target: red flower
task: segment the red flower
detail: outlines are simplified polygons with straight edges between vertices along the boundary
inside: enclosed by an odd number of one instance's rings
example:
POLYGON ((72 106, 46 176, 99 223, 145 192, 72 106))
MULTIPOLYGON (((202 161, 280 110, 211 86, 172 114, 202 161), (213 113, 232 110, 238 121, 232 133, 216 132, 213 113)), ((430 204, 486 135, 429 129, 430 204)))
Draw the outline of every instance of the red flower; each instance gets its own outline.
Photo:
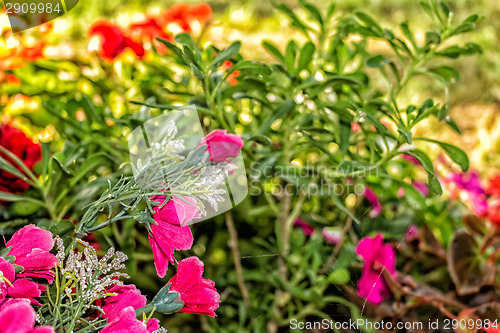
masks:
POLYGON ((115 58, 128 48, 135 52, 137 56, 142 57, 144 54, 144 50, 141 44, 133 41, 128 37, 124 33, 119 27, 107 21, 103 20, 95 23, 90 30, 89 34, 92 36, 96 35, 102 37, 102 43, 98 52, 99 56, 102 58, 111 60, 115 58))
POLYGON ((490 202, 488 206, 487 217, 493 222, 499 225, 500 227, 500 199, 498 199, 491 202, 490 202))
MULTIPOLYGON (((38 162, 41 158, 41 145, 36 144, 21 131, 8 125, 0 125, 0 145, 13 153, 23 161, 28 168, 32 169, 36 162, 38 162)), ((18 193, 27 190, 29 186, 26 182, 18 178, 12 174, 2 170, 0 170, 0 191, 12 193, 18 193)), ((1 153, 0 156, 8 160, 12 163, 8 157, 1 153)))
POLYGON ((500 175, 497 175, 489 179, 489 185, 487 189, 487 191, 490 195, 499 196, 500 198, 500 175))
POLYGON ((192 6, 187 4, 180 3, 172 6, 166 11, 163 17, 167 24, 171 23, 175 23, 185 32, 190 32, 193 21, 204 22, 208 21, 212 15, 212 9, 208 4, 204 3, 200 3, 192 6))
MULTIPOLYGON (((227 76, 226 80, 231 86, 235 86, 238 82, 237 77, 239 77, 240 73, 240 72, 236 70, 227 76)), ((234 64, 230 61, 228 60, 226 61, 225 61, 221 67, 226 70, 230 68, 234 64)))
POLYGON ((153 43, 158 52, 158 53, 162 55, 166 53, 167 49, 164 44, 157 40, 157 38, 161 38, 167 40, 171 40, 171 37, 165 33, 160 25, 156 19, 152 18, 145 19, 145 21, 131 25, 130 28, 131 36, 134 40, 149 43, 153 43))
POLYGON ((216 316, 214 311, 219 307, 220 296, 215 288, 214 282, 210 280, 202 278, 205 264, 196 257, 189 257, 179 262, 176 275, 173 276, 167 284, 172 284, 170 290, 180 293, 181 299, 186 305, 178 312, 207 315, 214 317, 216 316))

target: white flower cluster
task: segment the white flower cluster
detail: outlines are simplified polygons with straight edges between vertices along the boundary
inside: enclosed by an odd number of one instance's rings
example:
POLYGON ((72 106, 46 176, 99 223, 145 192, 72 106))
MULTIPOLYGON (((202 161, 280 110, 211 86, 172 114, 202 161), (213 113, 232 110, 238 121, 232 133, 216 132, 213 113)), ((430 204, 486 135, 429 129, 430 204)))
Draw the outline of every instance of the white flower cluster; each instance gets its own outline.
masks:
POLYGON ((233 163, 227 162, 223 162, 212 165, 207 165, 200 170, 200 174, 195 185, 196 191, 208 191, 199 195, 200 198, 206 200, 211 205, 214 210, 218 210, 218 203, 226 201, 224 195, 226 194, 225 183, 226 178, 237 168, 233 163))
POLYGON ((62 275, 69 281, 75 280, 65 288, 65 292, 68 297, 72 297, 75 293, 84 299, 85 301, 90 302, 101 297, 106 291, 106 289, 113 285, 121 285, 124 283, 118 279, 121 277, 130 278, 127 274, 119 271, 125 268, 124 263, 128 258, 123 252, 117 251, 111 247, 106 254, 99 260, 95 249, 86 242, 81 240, 78 241, 84 246, 83 253, 78 251, 70 251, 69 255, 65 259, 65 248, 62 239, 56 236, 56 242, 58 251, 56 255, 62 275))

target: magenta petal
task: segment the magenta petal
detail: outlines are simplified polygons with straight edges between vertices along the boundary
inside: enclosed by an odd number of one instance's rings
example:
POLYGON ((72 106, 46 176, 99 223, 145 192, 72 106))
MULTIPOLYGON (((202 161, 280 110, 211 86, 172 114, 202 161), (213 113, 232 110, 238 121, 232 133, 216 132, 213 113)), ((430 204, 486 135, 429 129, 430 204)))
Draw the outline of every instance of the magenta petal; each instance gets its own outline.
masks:
POLYGON ((29 254, 34 248, 38 248, 46 251, 50 251, 54 245, 53 235, 48 231, 39 228, 34 225, 27 225, 15 233, 10 240, 6 243, 6 247, 13 246, 12 250, 8 254, 16 257, 29 254))
POLYGON ((5 259, 6 258, 0 257, 0 272, 2 272, 2 275, 10 282, 14 281, 15 277, 15 270, 14 266, 5 259))
POLYGON ((171 290, 179 292, 182 300, 185 304, 184 308, 179 312, 208 315, 214 317, 215 317, 215 311, 219 305, 220 297, 215 288, 215 285, 213 281, 202 278, 204 264, 196 257, 190 257, 179 262, 178 266, 177 273, 168 283, 172 283, 171 290))
POLYGON ((9 333, 21 333, 28 332, 32 329, 35 322, 36 315, 34 309, 30 305, 29 301, 25 299, 7 299, 2 305, 0 309, 0 332, 9 333))
POLYGON ((150 333, 151 333, 159 329, 160 328, 159 321, 159 320, 155 318, 152 318, 148 320, 147 325, 147 331, 150 333))
POLYGON ((113 321, 118 317, 122 310, 129 306, 133 307, 135 309, 145 306, 147 301, 145 296, 142 295, 140 291, 133 285, 128 286, 115 286, 107 291, 118 295, 107 297, 103 300, 104 304, 101 308, 105 311, 103 317, 108 319, 109 323, 113 321))
POLYGON ((25 298, 30 299, 32 304, 41 305, 38 301, 34 300, 35 297, 40 297, 42 293, 46 290, 46 287, 30 280, 26 279, 16 279, 12 284, 12 286, 7 287, 7 292, 10 297, 17 298, 25 298))
POLYGON ((138 333, 149 333, 145 324, 137 319, 136 316, 135 311, 133 307, 127 307, 121 311, 116 319, 112 323, 108 324, 105 328, 101 330, 101 333, 131 333, 129 332, 138 333))

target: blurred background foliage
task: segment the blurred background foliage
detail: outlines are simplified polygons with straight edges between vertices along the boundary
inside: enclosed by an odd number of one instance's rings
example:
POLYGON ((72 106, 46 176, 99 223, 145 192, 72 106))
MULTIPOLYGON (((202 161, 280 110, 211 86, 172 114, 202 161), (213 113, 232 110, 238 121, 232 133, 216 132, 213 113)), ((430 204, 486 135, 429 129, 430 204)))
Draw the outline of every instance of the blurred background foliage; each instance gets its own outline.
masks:
MULTIPOLYGON (((88 53, 78 51, 87 48, 89 27, 101 17, 124 25, 146 13, 159 12, 171 6, 173 1, 119 1, 83 0, 69 14, 55 21, 53 33, 41 36, 50 45, 63 45, 50 51, 54 57, 14 72, 26 83, 19 87, 0 87, 4 120, 16 119, 17 125, 42 141, 53 139, 51 151, 62 150, 52 167, 60 173, 65 193, 59 188, 51 188, 46 199, 56 196, 54 211, 66 211, 58 198, 72 197, 75 213, 121 172, 130 173, 128 169, 116 170, 127 157, 125 138, 133 122, 147 119, 151 110, 128 102, 145 100, 154 95, 159 102, 172 103, 176 99, 162 100, 162 94, 155 90, 155 84, 177 71, 189 76, 182 67, 174 67, 170 73, 158 59, 153 59, 145 69, 131 57, 124 57, 111 65, 104 63, 101 68, 88 53), (99 179, 94 188, 87 188, 85 193, 79 192, 78 181, 91 173, 90 180, 99 179), (51 101, 42 105, 48 98, 34 97, 27 103, 17 92, 34 96, 43 91, 51 101), (62 109, 78 121, 77 125, 57 116, 62 109), (94 156, 92 160, 81 160, 81 156, 94 156), (114 75, 112 84, 107 80, 110 73, 114 75), (82 93, 93 96, 92 100, 82 97, 82 93), (112 121, 105 126, 105 119, 112 121)), ((298 281, 306 281, 293 286, 292 290, 275 295, 262 285, 285 289, 276 271, 277 247, 271 236, 273 232, 273 214, 267 205, 255 205, 245 202, 234 211, 234 218, 240 234, 241 261, 245 268, 245 280, 250 289, 252 306, 250 310, 242 303, 237 278, 228 246, 229 238, 224 215, 192 227, 196 242, 191 251, 206 262, 206 277, 215 280, 224 304, 218 311, 219 320, 181 314, 170 317, 164 325, 172 332, 199 332, 200 325, 205 332, 265 332, 267 320, 283 320, 274 313, 264 313, 275 303, 283 307, 290 303, 290 313, 300 312, 303 317, 322 317, 320 309, 339 318, 359 315, 359 310, 346 300, 356 287, 347 270, 356 257, 353 244, 346 245, 336 264, 334 274, 324 268, 332 248, 323 247, 323 238, 318 234, 309 239, 299 231, 293 231, 293 252, 287 263, 298 281), (322 294, 341 294, 342 298, 320 298, 322 294), (338 285, 348 285, 342 291, 338 285)), ((500 2, 492 0, 457 0, 449 3, 459 22, 473 12, 484 16, 478 30, 457 38, 461 45, 472 40, 483 47, 483 55, 461 58, 453 62, 461 74, 461 81, 450 85, 451 114, 464 133, 460 136, 434 119, 427 119, 418 125, 413 134, 452 143, 466 150, 471 158, 471 166, 486 176, 500 172, 500 112, 498 106, 500 99, 500 59, 498 55, 500 2)), ((241 52, 244 58, 275 62, 262 45, 262 40, 270 40, 282 51, 290 39, 296 39, 301 45, 305 40, 284 15, 275 10, 270 1, 208 1, 215 13, 201 39, 222 48, 237 40, 242 40, 241 52)), ((426 211, 413 211, 396 193, 397 185, 373 182, 373 187, 386 205, 384 217, 356 232, 365 235, 373 230, 389 231, 394 239, 401 239, 408 226, 432 221, 436 238, 446 245, 455 229, 460 226, 460 209, 442 201, 428 199, 426 211)), ((156 278, 146 235, 138 231, 132 220, 102 231, 96 236, 104 246, 114 245, 132 256, 129 265, 133 283, 150 294, 162 284, 156 278)), ((418 41, 423 43, 426 30, 433 24, 415 0, 366 1, 362 0, 340 0, 335 2, 339 13, 349 14, 361 9, 376 18, 381 25, 398 31, 398 24, 408 18, 418 41)), ((442 88, 425 80, 415 80, 400 96, 401 104, 418 104, 431 94, 439 102, 443 102, 442 88)), ((325 208, 323 201, 314 198, 304 204, 303 214, 320 225, 325 225, 341 216, 340 212, 325 208)), ((400 179, 422 177, 409 163, 398 161, 391 172, 400 179)), ((372 220, 367 213, 369 206, 355 199, 345 203, 348 207, 362 212, 362 221, 372 220)), ((372 54, 390 54, 390 49, 384 43, 370 42, 367 50, 372 54)), ((423 277, 430 283, 446 285, 438 273, 423 277)), ((295 0, 285 0, 299 16, 307 16, 295 0)), ((3 218, 28 212, 26 206, 19 206, 15 211, 3 212, 3 218)), ((26 41, 34 45, 40 40, 36 32, 26 32, 26 41)), ((184 82, 175 78, 167 84, 182 92, 184 82)), ((27 221, 20 218, 9 222, 12 228, 27 221)), ((374 74, 373 85, 382 87, 383 80, 374 74)), ((429 146, 430 155, 436 157, 442 151, 429 146)), ((311 0, 322 9, 324 1, 311 0)), ((8 45, 9 39, 0 42, 8 45)))

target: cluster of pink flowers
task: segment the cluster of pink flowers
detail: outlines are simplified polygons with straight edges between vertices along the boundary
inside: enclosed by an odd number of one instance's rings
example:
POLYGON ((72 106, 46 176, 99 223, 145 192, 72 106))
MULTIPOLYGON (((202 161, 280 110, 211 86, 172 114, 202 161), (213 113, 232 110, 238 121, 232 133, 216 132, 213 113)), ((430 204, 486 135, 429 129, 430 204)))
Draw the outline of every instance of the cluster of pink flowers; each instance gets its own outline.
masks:
POLYGON ((473 171, 461 173, 450 172, 445 179, 445 181, 448 186, 451 199, 459 199, 465 202, 470 208, 475 215, 486 218, 500 227, 500 176, 495 176, 489 179, 487 187, 483 186, 479 174, 473 171))
POLYGON ((57 263, 56 257, 49 252, 54 245, 52 234, 33 225, 28 225, 15 233, 6 245, 9 252, 4 257, 0 257, 0 270, 1 274, 0 287, 0 332, 37 332, 41 333, 54 332, 51 327, 38 327, 34 329, 36 313, 30 304, 41 305, 36 298, 40 297, 46 290, 46 286, 40 284, 31 278, 44 279, 51 284, 54 279, 54 274, 51 270, 57 263), (16 274, 16 266, 21 268, 20 272, 16 274))

